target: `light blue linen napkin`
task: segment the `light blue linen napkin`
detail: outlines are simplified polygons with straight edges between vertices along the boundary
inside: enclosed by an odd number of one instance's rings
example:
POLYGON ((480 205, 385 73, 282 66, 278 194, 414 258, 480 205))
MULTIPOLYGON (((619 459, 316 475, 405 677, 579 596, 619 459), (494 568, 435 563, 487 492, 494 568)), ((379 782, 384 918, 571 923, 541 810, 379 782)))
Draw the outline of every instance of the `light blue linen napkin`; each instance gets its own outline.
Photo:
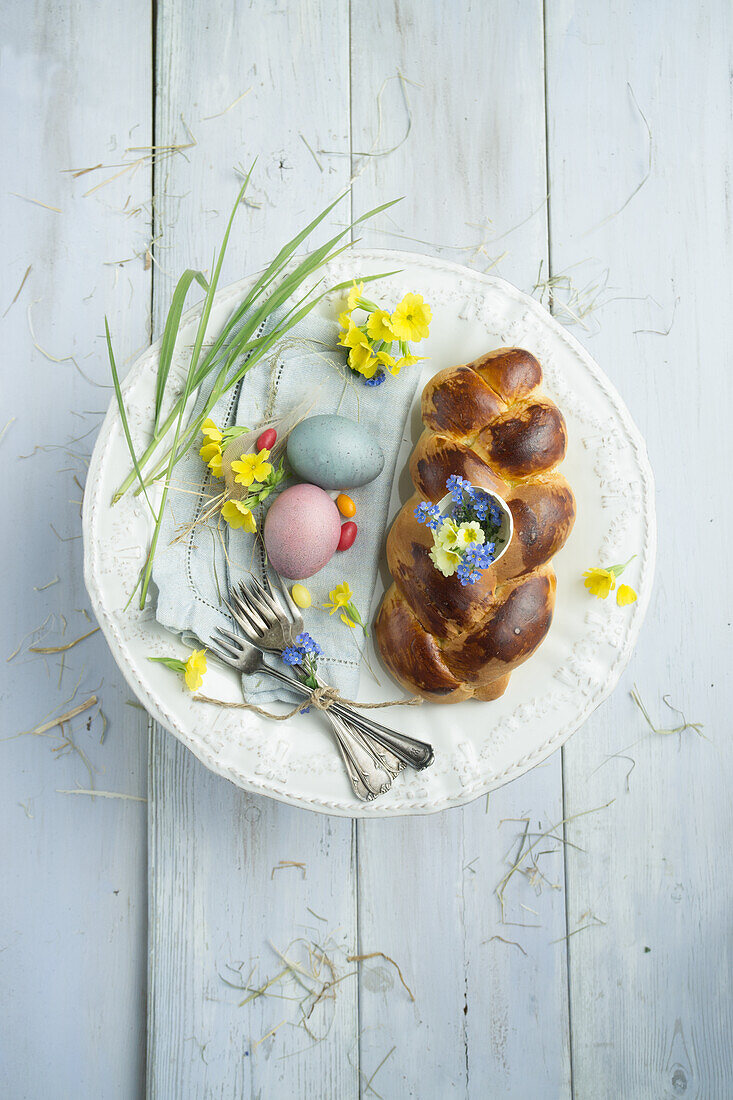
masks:
MULTIPOLYGON (((386 460, 381 474, 368 485, 348 491, 356 503, 357 541, 350 550, 336 553, 323 569, 304 582, 312 593, 313 607, 304 612, 305 628, 324 650, 318 666, 325 679, 350 699, 357 695, 364 638, 360 628, 351 629, 341 621, 340 612, 330 615, 320 607, 337 584, 348 581, 358 610, 366 622, 384 542, 389 501, 397 456, 419 376, 417 370, 403 370, 397 378, 390 377, 380 386, 369 387, 347 368, 345 358, 337 344, 338 324, 313 312, 288 333, 269 357, 255 365, 238 386, 220 400, 209 415, 219 428, 236 424, 254 427, 266 417, 281 416, 307 399, 314 399, 309 415, 334 413, 357 420, 376 436, 386 460)), ((261 580, 265 566, 261 545, 254 536, 212 520, 196 527, 180 541, 172 541, 201 514, 209 498, 221 491, 222 482, 211 478, 194 445, 176 466, 153 569, 153 580, 157 590, 156 618, 190 645, 208 644, 217 626, 235 630, 223 601, 230 588, 253 573, 261 580)), ((286 690, 264 674, 242 677, 246 699, 259 703, 292 698, 286 690)), ((209 392, 205 383, 197 399, 196 412, 204 404, 209 392)), ((260 529, 272 495, 256 517, 260 529)), ((282 481, 281 490, 294 480, 282 481)))

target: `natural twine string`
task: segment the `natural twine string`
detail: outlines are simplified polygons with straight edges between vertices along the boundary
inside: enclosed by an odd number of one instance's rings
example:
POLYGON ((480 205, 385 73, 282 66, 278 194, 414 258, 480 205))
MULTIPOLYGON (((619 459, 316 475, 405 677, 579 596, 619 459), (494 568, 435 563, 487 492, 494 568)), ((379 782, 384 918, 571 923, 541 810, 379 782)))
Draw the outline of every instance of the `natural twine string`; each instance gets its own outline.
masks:
POLYGON ((323 686, 313 690, 310 696, 284 714, 276 714, 252 703, 223 701, 199 694, 195 696, 196 701, 208 703, 231 709, 246 709, 276 721, 285 721, 302 712, 312 706, 319 710, 327 711, 335 702, 361 709, 379 709, 395 706, 412 706, 421 705, 423 700, 420 696, 413 696, 408 699, 374 703, 361 702, 343 697, 335 687, 323 686))

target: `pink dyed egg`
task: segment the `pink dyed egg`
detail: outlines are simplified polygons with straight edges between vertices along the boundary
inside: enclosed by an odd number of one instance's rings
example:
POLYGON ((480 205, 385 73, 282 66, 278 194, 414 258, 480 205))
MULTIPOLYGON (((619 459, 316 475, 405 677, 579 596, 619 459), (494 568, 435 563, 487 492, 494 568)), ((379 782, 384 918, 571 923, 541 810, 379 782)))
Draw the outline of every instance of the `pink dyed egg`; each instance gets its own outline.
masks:
POLYGON ((300 580, 308 578, 324 567, 336 551, 341 535, 340 515, 334 501, 320 488, 311 484, 298 484, 287 489, 273 502, 266 515, 263 534, 268 557, 275 570, 288 579, 300 580))

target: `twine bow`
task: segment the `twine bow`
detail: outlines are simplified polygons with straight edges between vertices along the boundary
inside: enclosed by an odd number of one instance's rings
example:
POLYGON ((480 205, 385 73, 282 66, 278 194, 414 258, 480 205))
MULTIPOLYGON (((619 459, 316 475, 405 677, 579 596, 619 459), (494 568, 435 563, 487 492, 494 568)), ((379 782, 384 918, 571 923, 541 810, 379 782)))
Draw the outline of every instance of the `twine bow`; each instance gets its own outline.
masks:
POLYGON ((244 702, 228 702, 199 694, 195 697, 197 701, 216 705, 230 709, 246 709, 275 721, 285 721, 313 706, 318 710, 327 711, 334 703, 338 702, 346 706, 362 709, 380 709, 393 706, 414 706, 423 704, 423 699, 417 695, 407 699, 373 703, 362 702, 343 697, 336 688, 326 685, 312 690, 310 695, 306 697, 289 711, 284 714, 276 714, 256 704, 244 702))

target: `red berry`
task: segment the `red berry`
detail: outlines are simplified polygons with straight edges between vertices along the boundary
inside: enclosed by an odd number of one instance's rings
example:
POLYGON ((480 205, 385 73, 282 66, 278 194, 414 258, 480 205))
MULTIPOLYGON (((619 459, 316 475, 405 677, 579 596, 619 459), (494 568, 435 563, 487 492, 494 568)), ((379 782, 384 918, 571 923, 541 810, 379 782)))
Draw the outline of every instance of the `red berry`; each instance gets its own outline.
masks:
POLYGON ((264 449, 271 450, 277 439, 277 432, 272 427, 263 431, 258 438, 256 444, 257 451, 264 449))
POLYGON ((342 524, 341 529, 341 533, 338 545, 336 550, 343 551, 348 550, 353 544, 356 538, 357 532, 357 527, 356 523, 350 521, 342 524))

